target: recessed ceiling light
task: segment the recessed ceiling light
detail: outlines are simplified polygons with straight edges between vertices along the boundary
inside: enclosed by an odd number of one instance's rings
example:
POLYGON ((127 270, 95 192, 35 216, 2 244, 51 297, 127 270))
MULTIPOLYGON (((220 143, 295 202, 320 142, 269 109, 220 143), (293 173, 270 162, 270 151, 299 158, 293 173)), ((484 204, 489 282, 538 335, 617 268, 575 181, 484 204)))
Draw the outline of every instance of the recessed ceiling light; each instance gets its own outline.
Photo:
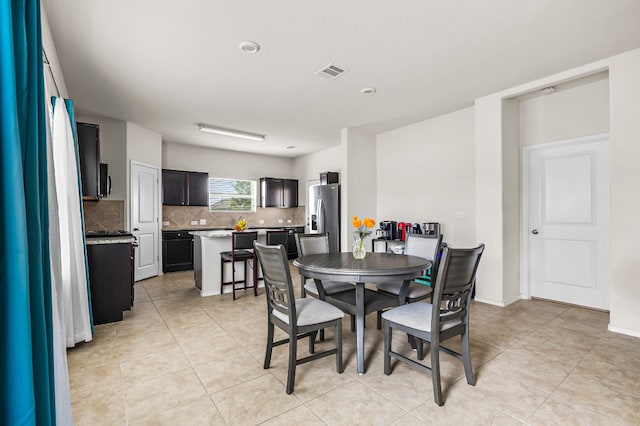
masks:
POLYGON ((254 53, 258 52, 261 48, 259 44, 253 41, 244 41, 239 43, 239 47, 243 52, 248 53, 254 53))
POLYGON ((367 87, 369 88, 365 88, 361 89, 361 93, 365 95, 372 95, 376 93, 376 89, 371 87, 367 87))
POLYGON ((286 146, 286 149, 293 149, 297 147, 293 145, 288 145, 290 146, 286 146))

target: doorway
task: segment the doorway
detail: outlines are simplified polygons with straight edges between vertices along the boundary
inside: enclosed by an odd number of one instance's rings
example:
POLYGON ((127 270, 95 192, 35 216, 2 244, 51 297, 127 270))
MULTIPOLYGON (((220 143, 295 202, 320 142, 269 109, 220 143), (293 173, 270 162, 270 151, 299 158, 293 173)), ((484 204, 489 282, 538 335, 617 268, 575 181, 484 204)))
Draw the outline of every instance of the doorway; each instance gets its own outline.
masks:
POLYGON ((135 252, 134 276, 136 281, 159 275, 159 167, 152 166, 132 161, 131 166, 131 217, 132 233, 136 237, 138 246, 135 252))
POLYGON ((523 294, 527 297, 537 297, 605 310, 609 309, 609 150, 608 135, 596 135, 562 142, 526 147, 523 152, 524 177, 523 182, 523 252, 525 284, 523 294))

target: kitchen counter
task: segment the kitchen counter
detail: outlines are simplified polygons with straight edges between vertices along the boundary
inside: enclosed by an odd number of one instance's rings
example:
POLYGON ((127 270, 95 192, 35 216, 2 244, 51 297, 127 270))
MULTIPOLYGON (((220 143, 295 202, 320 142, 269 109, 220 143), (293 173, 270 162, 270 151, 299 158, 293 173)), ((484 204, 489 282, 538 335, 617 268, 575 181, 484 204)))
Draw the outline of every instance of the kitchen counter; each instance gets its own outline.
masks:
MULTIPOLYGON (((232 233, 234 232, 233 229, 228 230, 218 230, 196 231, 191 231, 188 233, 197 236, 209 238, 220 238, 231 237, 232 233)), ((246 232, 257 231, 259 236, 262 235, 266 235, 267 230, 269 230, 272 228, 249 228, 244 231, 246 232)), ((280 229, 279 227, 275 229, 280 229)))
MULTIPOLYGON (((202 297, 221 294, 221 269, 222 265, 220 257, 221 252, 231 250, 231 236, 232 230, 214 230, 212 231, 194 231, 189 233, 194 234, 194 267, 195 283, 196 287, 200 289, 200 294, 202 297)), ((266 243, 266 229, 256 229, 258 232, 258 241, 262 243, 266 243)), ((232 275, 232 263, 224 263, 225 271, 225 276, 228 281, 232 275)), ((244 279, 244 268, 236 265, 236 279, 240 280, 244 279)), ((251 282, 253 274, 250 267, 247 272, 249 284, 251 282)), ((264 287, 263 282, 259 280, 258 287, 264 287)), ((229 286, 225 288, 225 292, 232 292, 229 286)), ((262 275, 259 268, 258 276, 262 275)))
MULTIPOLYGON (((233 231, 233 227, 202 227, 198 228, 163 228, 162 231, 173 231, 196 232, 219 231, 233 231)), ((251 227, 246 230, 250 230, 265 230, 288 229, 302 227, 306 226, 303 224, 284 224, 280 226, 267 226, 251 227)))
POLYGON ((86 244, 89 245, 115 244, 124 243, 134 243, 136 239, 132 236, 86 236, 86 244))

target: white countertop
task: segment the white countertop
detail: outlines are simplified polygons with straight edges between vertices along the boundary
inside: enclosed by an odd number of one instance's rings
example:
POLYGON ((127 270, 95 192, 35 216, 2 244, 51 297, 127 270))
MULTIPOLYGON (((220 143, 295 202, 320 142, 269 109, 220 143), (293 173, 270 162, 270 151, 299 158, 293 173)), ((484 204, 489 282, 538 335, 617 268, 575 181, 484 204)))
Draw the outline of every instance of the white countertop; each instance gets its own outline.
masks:
POLYGON ((92 236, 90 237, 86 237, 86 244, 89 245, 109 244, 128 243, 133 243, 135 240, 135 238, 131 236, 92 236))
MULTIPOLYGON (((233 230, 210 230, 206 231, 190 231, 189 234, 201 237, 202 238, 220 238, 231 237, 233 230)), ((267 231, 273 229, 254 228, 250 228, 245 231, 251 232, 252 231, 257 231, 259 235, 266 235, 267 231)))

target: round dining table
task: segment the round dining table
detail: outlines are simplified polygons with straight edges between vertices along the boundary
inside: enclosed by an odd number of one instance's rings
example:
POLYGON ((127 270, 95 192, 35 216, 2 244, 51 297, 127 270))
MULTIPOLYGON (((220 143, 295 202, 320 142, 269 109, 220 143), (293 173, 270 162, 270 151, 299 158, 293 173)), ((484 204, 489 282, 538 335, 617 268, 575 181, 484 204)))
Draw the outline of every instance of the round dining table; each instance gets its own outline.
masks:
POLYGON ((427 269, 431 267, 431 262, 421 257, 386 253, 368 253, 364 259, 354 259, 352 252, 342 252, 338 253, 317 254, 300 257, 292 262, 299 269, 302 276, 322 281, 334 281, 356 283, 356 330, 357 352, 357 372, 362 375, 365 371, 364 352, 365 283, 396 282, 402 282, 398 304, 404 304, 409 285, 412 279, 422 276, 427 269))

